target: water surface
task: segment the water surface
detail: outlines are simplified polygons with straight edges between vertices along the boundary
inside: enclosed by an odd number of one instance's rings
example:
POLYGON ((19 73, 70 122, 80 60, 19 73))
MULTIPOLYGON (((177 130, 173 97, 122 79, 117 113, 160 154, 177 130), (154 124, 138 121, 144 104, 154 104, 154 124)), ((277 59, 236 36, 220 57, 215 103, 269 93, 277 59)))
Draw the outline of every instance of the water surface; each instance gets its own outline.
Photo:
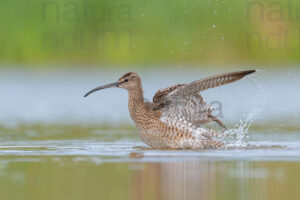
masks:
MULTIPOLYGON (((127 106, 127 93, 119 89, 106 90, 84 99, 83 94, 96 86, 114 81, 124 73, 112 71, 102 71, 86 72, 81 70, 36 72, 7 70, 0 73, 1 100, 0 105, 0 189, 1 199, 10 200, 42 200, 123 199, 136 200, 179 199, 264 199, 299 199, 300 193, 300 134, 299 119, 300 97, 297 92, 300 83, 298 71, 289 72, 277 71, 261 71, 255 76, 244 79, 238 83, 203 92, 203 95, 208 102, 216 101, 222 104, 221 118, 229 128, 235 128, 238 134, 233 136, 230 148, 221 150, 178 150, 152 149, 140 141, 134 126, 129 117, 127 106)), ((220 72, 196 70, 184 70, 184 77, 181 69, 169 71, 141 71, 146 98, 150 100, 156 90, 180 82, 187 82, 220 72)))
POLYGON ((131 126, 110 127, 92 126, 85 127, 75 126, 55 126, 23 126, 11 128, 1 128, 0 165, 0 187, 1 195, 7 199, 24 199, 28 200, 43 199, 154 199, 269 199, 281 199, 288 195, 289 199, 297 199, 300 194, 298 189, 300 184, 300 141, 299 128, 292 127, 275 131, 271 128, 253 127, 249 129, 249 136, 238 148, 223 150, 154 150, 143 144, 137 136, 135 128, 131 126))

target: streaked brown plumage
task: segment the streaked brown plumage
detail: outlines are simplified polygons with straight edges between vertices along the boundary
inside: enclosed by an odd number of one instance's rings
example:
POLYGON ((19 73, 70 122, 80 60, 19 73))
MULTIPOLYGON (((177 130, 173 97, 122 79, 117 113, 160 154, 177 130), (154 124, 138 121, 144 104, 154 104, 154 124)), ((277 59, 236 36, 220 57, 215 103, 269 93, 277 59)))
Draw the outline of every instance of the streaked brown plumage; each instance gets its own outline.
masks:
POLYGON ((98 87, 87 93, 85 97, 98 90, 111 87, 117 87, 126 89, 129 93, 129 100, 128 105, 131 118, 135 123, 142 141, 154 148, 191 148, 195 149, 210 148, 219 148, 223 147, 223 143, 219 140, 215 131, 202 128, 200 126, 206 123, 213 122, 217 122, 224 130, 226 127, 221 121, 211 114, 214 108, 205 102, 200 94, 201 91, 237 81, 247 75, 255 72, 255 70, 248 70, 246 71, 234 72, 213 76, 186 84, 177 84, 158 91, 153 98, 153 103, 148 102, 144 102, 142 86, 140 77, 136 73, 130 72, 122 76, 117 82, 98 87))

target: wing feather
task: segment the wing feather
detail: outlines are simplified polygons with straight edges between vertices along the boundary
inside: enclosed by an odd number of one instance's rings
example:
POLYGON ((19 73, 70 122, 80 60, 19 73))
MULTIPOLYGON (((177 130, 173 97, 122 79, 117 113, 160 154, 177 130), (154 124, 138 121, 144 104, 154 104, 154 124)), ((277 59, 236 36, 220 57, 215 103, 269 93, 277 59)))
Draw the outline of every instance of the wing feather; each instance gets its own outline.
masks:
POLYGON ((248 70, 246 71, 241 71, 222 74, 213 76, 196 81, 193 82, 189 84, 177 84, 158 91, 154 96, 153 99, 153 103, 157 105, 167 105, 173 101, 177 98, 177 101, 179 100, 178 98, 182 98, 185 96, 196 94, 207 89, 231 83, 237 81, 241 79, 245 76, 255 72, 257 70, 248 70))
POLYGON ((153 99, 153 103, 158 104, 164 101, 165 101, 166 96, 170 94, 173 91, 186 84, 175 84, 177 85, 173 85, 164 89, 159 90, 154 96, 153 99))
POLYGON ((255 70, 249 70, 245 71, 233 72, 229 73, 221 74, 196 81, 193 82, 187 85, 184 89, 188 89, 187 93, 196 92, 200 92, 207 89, 212 88, 234 82, 239 80, 246 76, 246 75, 251 74, 255 72, 255 70))
POLYGON ((180 119, 186 122, 196 126, 211 120, 211 114, 214 108, 208 104, 204 101, 202 97, 199 93, 204 90, 222 85, 231 83, 241 79, 247 75, 255 72, 255 70, 248 70, 246 71, 241 71, 222 74, 213 76, 196 81, 189 84, 177 84, 164 89, 158 91, 155 95, 153 99, 154 110, 161 110, 161 119, 166 120, 176 120, 180 119))

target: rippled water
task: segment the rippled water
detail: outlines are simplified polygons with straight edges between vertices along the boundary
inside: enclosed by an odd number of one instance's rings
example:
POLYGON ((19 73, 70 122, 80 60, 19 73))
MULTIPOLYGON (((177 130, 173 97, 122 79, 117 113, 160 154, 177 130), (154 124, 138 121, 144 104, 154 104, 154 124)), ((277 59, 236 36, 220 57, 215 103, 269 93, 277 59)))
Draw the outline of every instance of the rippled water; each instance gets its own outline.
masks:
MULTIPOLYGON (((24 72, 7 71, 1 73, 0 86, 2 93, 0 108, 0 189, 1 199, 25 200, 56 199, 139 199, 251 199, 297 199, 300 195, 299 187, 300 183, 300 129, 298 117, 300 101, 297 91, 300 82, 296 72, 292 74, 261 72, 257 77, 245 79, 238 84, 219 88, 204 93, 205 98, 210 102, 216 100, 222 102, 222 120, 231 128, 235 129, 236 135, 231 136, 231 146, 224 150, 175 150, 151 149, 141 142, 129 117, 127 109, 127 95, 125 91, 117 90, 104 91, 85 99, 82 96, 86 91, 100 84, 113 81, 119 76, 119 72, 104 72, 85 73, 81 71, 63 72, 24 72)), ((145 96, 149 98, 159 88, 178 82, 186 82, 197 78, 195 72, 186 72, 189 76, 182 77, 179 70, 170 76, 161 73, 155 79, 152 72, 144 72, 145 96)), ((202 72, 206 75, 214 73, 202 72)))
POLYGON ((0 163, 0 189, 2 197, 9 199, 96 199, 200 199, 281 199, 288 195, 290 199, 298 199, 299 193, 300 176, 299 172, 300 162, 300 139, 299 128, 292 127, 275 131, 271 128, 253 127, 249 132, 246 146, 242 145, 225 150, 155 150, 148 147, 140 141, 134 127, 105 127, 55 126, 21 126, 17 128, 1 128, 0 163))
POLYGON ((91 127, 57 126, 32 126, 28 127, 22 127, 10 129, 3 129, 1 133, 1 137, 0 156, 13 156, 17 159, 21 155, 21 161, 23 156, 36 157, 50 156, 57 157, 71 156, 86 159, 94 158, 98 162, 158 162, 182 160, 205 160, 209 159, 224 160, 249 160, 284 161, 282 160, 296 161, 300 161, 300 139, 299 128, 295 127, 277 130, 269 129, 262 130, 261 127, 254 127, 241 142, 237 140, 226 149, 218 150, 176 150, 152 149, 145 144, 141 142, 134 127, 91 127))

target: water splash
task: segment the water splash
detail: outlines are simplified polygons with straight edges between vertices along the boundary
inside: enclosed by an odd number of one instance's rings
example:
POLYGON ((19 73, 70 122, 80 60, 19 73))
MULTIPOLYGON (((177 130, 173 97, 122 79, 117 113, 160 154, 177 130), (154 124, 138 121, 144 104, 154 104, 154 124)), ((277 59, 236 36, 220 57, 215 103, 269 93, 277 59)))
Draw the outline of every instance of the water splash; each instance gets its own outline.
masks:
MULTIPOLYGON (((227 147, 244 147, 248 146, 248 143, 246 139, 250 136, 248 136, 249 129, 254 120, 256 119, 263 110, 265 106, 266 103, 265 86, 259 77, 259 76, 256 75, 248 78, 251 79, 251 83, 250 87, 254 88, 255 92, 256 90, 255 96, 251 97, 254 101, 253 103, 254 107, 252 111, 245 116, 245 119, 241 119, 238 124, 234 125, 234 127, 224 132, 225 138, 225 142, 227 147)), ((260 70, 257 72, 265 72, 261 70, 260 70)))

